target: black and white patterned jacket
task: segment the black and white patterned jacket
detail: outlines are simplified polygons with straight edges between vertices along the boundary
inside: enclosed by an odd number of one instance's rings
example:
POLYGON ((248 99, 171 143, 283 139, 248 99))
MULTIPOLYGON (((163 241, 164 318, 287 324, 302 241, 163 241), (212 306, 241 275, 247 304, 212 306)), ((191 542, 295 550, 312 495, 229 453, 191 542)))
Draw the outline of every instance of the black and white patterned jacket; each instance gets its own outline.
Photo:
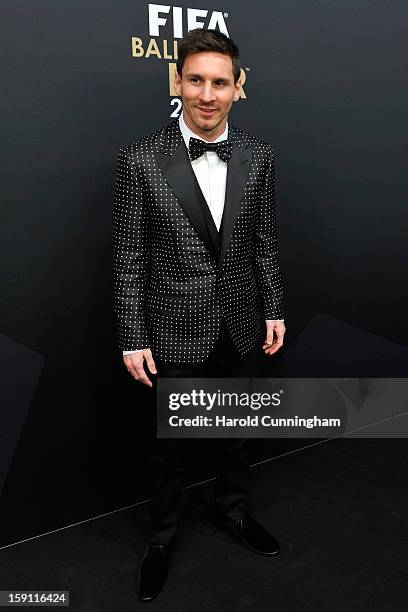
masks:
POLYGON ((270 145, 229 123, 228 136, 233 142, 232 156, 228 162, 225 203, 221 228, 218 232, 191 165, 177 119, 151 134, 120 149, 117 160, 114 190, 113 233, 114 310, 118 334, 118 348, 125 350, 151 348, 154 357, 167 362, 181 364, 202 363, 214 347, 223 319, 237 348, 243 355, 265 338, 265 319, 283 319, 283 289, 279 258, 276 222, 274 155, 270 145))

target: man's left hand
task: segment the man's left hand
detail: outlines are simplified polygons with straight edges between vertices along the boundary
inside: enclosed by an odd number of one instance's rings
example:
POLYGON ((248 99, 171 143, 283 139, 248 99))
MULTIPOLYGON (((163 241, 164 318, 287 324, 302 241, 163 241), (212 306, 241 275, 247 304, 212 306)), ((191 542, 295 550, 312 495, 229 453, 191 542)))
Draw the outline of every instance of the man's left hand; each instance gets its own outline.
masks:
POLYGON ((266 321, 266 337, 265 342, 262 347, 266 355, 271 355, 275 353, 280 349, 283 344, 283 340, 286 329, 283 322, 266 321))

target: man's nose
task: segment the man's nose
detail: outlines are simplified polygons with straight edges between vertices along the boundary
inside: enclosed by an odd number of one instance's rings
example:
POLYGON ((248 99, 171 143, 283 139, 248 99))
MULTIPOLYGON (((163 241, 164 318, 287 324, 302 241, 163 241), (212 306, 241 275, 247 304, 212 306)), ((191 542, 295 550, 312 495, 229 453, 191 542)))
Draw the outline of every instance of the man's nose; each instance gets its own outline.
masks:
POLYGON ((211 84, 210 83, 208 84, 204 84, 200 92, 200 98, 201 98, 203 102, 209 102, 215 99, 215 97, 213 89, 211 84))

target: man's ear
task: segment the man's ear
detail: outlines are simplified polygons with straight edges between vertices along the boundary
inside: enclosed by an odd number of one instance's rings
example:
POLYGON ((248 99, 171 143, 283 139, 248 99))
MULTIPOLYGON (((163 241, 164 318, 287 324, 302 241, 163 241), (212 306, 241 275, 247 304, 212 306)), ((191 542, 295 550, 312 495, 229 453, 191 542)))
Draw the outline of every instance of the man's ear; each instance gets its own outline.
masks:
POLYGON ((179 97, 181 94, 181 78, 177 71, 177 69, 174 73, 174 88, 176 92, 176 93, 179 97))
POLYGON ((241 93, 241 89, 242 85, 241 81, 241 77, 239 77, 235 85, 234 101, 238 101, 240 97, 241 93))

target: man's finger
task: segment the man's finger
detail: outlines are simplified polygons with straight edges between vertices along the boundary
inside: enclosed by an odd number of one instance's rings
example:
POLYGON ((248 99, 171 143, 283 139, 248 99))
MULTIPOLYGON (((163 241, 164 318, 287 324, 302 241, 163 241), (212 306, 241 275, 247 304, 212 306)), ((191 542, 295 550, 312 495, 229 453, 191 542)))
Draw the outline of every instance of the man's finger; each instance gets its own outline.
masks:
POLYGON ((268 347, 270 347, 274 344, 273 333, 272 336, 267 336, 267 338, 265 340, 262 348, 264 349, 268 347))
POLYGON ((132 376, 134 378, 137 380, 139 379, 139 375, 138 368, 139 366, 132 363, 127 367, 128 371, 132 376))
POLYGON ((265 344, 268 345, 272 345, 273 341, 273 330, 269 331, 269 329, 265 340, 265 344))
POLYGON ((266 326, 266 337, 264 342, 264 346, 268 346, 272 345, 274 336, 274 326, 269 323, 267 323, 266 326))
POLYGON ((265 353, 269 355, 276 353, 282 346, 283 344, 283 336, 277 338, 273 345, 265 350, 265 353))
POLYGON ((155 363, 150 351, 148 352, 151 354, 146 354, 145 357, 148 369, 153 374, 157 374, 155 363))
POLYGON ((151 381, 146 374, 146 373, 143 367, 143 364, 141 364, 136 367, 137 379, 140 382, 150 387, 152 387, 152 383, 151 381))

